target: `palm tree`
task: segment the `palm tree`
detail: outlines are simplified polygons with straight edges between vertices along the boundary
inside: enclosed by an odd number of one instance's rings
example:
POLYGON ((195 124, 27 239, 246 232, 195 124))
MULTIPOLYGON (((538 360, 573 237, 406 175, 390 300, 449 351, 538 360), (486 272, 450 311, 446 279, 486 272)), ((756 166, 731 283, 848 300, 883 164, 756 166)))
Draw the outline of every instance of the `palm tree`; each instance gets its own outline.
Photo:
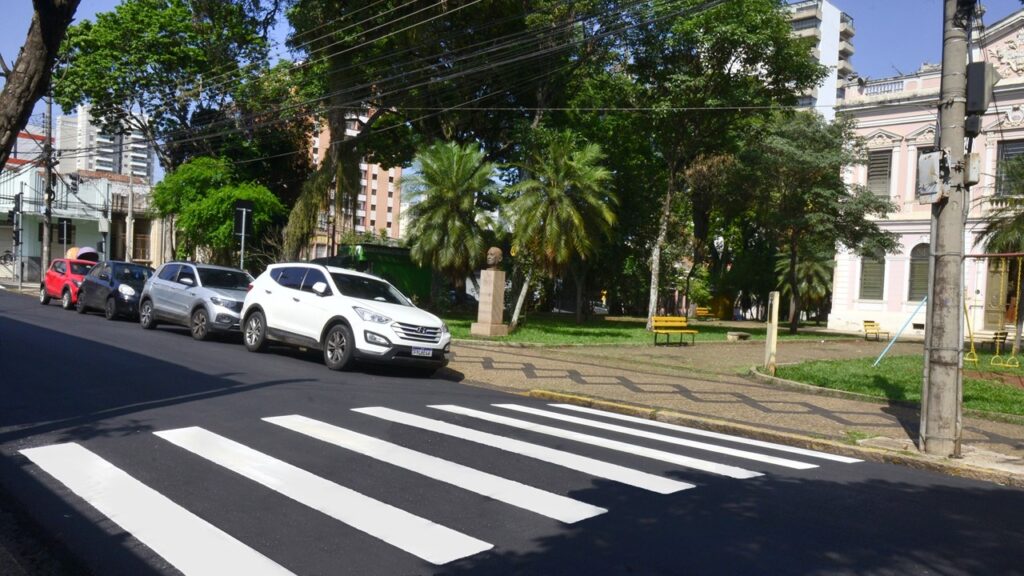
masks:
POLYGON ((812 305, 820 308, 820 304, 825 300, 831 289, 835 261, 833 256, 823 253, 807 254, 797 262, 796 269, 797 286, 802 306, 798 306, 796 300, 793 289, 790 256, 786 254, 779 255, 776 260, 775 269, 779 287, 783 296, 790 297, 790 323, 799 321, 800 308, 810 309, 812 305))
POLYGON ((478 205, 480 197, 489 193, 494 187, 495 164, 486 161, 485 153, 475 144, 460 145, 454 142, 438 142, 420 152, 415 159, 420 166, 417 173, 403 180, 403 190, 411 192, 410 224, 408 232, 411 259, 421 266, 428 266, 450 279, 458 287, 483 259, 486 250, 484 232, 488 219, 478 205))
MULTIPOLYGON (((553 277, 571 269, 576 281, 576 321, 582 322, 582 298, 587 263, 595 254, 601 240, 608 237, 617 220, 614 209, 617 205, 617 197, 605 187, 611 178, 611 172, 599 164, 604 156, 597 144, 579 144, 573 132, 561 131, 541 138, 543 144, 529 156, 524 168, 532 176, 514 185, 511 190, 515 197, 508 206, 514 225, 515 245, 526 252, 539 270, 553 277)), ((528 289, 531 278, 528 273, 520 301, 528 289)), ((514 314, 513 325, 518 321, 518 314, 514 314)))
MULTIPOLYGON (((997 197, 1000 201, 996 208, 986 217, 984 227, 977 237, 975 244, 985 246, 984 251, 990 253, 1015 253, 1024 252, 1024 158, 1015 158, 1001 166, 999 177, 1003 196, 997 197)), ((1015 339, 1013 351, 1021 350, 1022 327, 1024 327, 1024 309, 1018 301, 1015 322, 1015 339)), ((1009 266, 1004 273, 1009 274, 1009 266)))

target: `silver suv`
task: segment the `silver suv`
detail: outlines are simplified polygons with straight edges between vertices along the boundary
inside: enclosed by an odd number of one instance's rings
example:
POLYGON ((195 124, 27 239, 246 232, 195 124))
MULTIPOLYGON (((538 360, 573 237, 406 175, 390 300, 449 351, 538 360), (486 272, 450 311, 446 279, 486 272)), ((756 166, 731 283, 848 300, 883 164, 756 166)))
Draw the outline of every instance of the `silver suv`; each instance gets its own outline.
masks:
POLYGON ((139 311, 140 325, 145 329, 153 329, 160 321, 189 327, 193 337, 198 340, 204 340, 213 332, 239 331, 240 315, 248 286, 254 279, 245 271, 226 267, 186 262, 170 262, 161 266, 145 285, 140 298, 139 311))

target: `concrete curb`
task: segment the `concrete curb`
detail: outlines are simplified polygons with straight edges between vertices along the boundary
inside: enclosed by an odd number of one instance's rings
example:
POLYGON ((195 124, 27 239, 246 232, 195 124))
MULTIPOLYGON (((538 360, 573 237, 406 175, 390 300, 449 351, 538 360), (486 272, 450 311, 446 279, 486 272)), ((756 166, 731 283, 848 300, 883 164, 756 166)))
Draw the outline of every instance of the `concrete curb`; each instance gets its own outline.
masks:
POLYGON ((941 458, 906 452, 893 452, 877 449, 840 443, 835 441, 769 430, 741 424, 689 415, 651 407, 632 405, 579 395, 568 394, 535 388, 528 393, 530 397, 548 401, 574 404, 658 421, 751 438, 829 452, 875 462, 894 464, 942 474, 1020 488, 1024 488, 1024 475, 972 466, 941 458))
MULTIPOLYGON (((755 366, 750 368, 748 375, 758 382, 782 389, 819 396, 858 401, 881 405, 897 406, 912 409, 919 409, 919 404, 915 402, 885 399, 858 393, 827 388, 806 384, 769 375, 762 372, 755 366)), ((967 416, 999 422, 1017 425, 1024 425, 1024 417, 1015 415, 964 408, 962 413, 967 416)))

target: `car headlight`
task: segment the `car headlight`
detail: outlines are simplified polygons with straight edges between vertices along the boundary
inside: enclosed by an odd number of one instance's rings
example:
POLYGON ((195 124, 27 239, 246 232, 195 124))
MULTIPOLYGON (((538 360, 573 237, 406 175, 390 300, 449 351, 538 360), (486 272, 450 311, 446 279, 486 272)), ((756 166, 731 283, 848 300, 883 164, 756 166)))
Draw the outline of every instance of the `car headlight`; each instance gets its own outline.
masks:
POLYGON ((446 323, 443 322, 441 328, 441 333, 443 334, 447 334, 449 333, 449 329, 446 323))
POLYGON ((71 282, 76 288, 81 286, 81 281, 72 279, 71 282))
POLYGON ((135 296, 136 292, 134 288, 126 284, 120 284, 118 288, 118 292, 127 297, 135 296))
POLYGON ((382 323, 380 324, 391 322, 390 318, 364 308, 353 306, 353 308, 362 320, 375 323, 382 323))
POLYGON ((217 297, 211 297, 209 301, 215 305, 230 308, 235 305, 235 301, 217 297))

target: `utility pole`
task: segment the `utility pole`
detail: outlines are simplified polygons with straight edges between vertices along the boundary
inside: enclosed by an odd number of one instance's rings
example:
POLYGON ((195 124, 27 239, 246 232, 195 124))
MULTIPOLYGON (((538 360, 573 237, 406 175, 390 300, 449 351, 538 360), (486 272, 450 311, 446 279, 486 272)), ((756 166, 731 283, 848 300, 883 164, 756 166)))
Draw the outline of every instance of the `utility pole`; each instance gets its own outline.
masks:
POLYGON ((947 197, 932 205, 931 268, 933 289, 927 301, 925 361, 920 430, 920 447, 926 453, 943 457, 960 457, 961 428, 963 321, 963 267, 964 235, 968 199, 964 181, 966 99, 967 43, 971 18, 975 10, 976 0, 944 0, 943 61, 939 103, 940 147, 945 153, 948 168, 947 197))
POLYGON ((52 131, 53 126, 52 91, 52 85, 47 89, 46 100, 47 109, 46 116, 46 137, 44 145, 45 178, 42 241, 40 269, 40 281, 44 280, 43 276, 50 263, 51 255, 50 245, 51 241, 52 209, 52 202, 54 197, 53 184, 53 147, 52 142, 53 138, 52 131))

